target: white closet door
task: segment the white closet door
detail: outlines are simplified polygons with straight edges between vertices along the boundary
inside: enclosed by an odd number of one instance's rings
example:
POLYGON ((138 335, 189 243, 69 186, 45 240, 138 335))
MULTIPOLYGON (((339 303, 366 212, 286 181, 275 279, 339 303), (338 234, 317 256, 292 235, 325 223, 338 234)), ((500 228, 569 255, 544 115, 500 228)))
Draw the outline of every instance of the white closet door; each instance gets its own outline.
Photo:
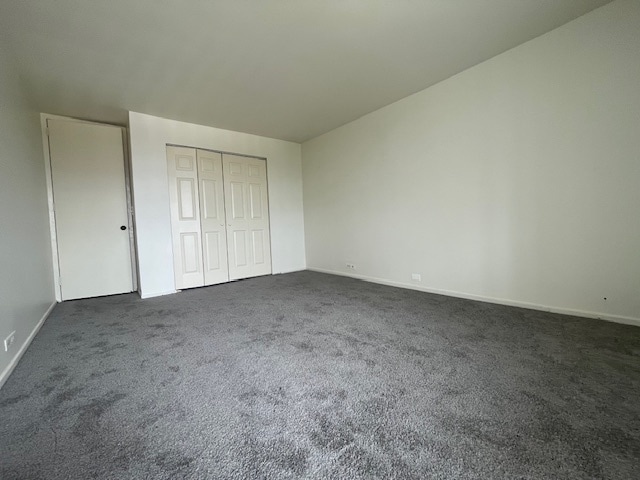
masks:
POLYGON ((200 213, 198 174, 196 149, 190 148, 167 146, 167 156, 172 232, 175 284, 177 289, 195 287, 204 285, 204 277, 202 255, 200 213))
POLYGON ((266 164, 264 160, 228 154, 223 154, 223 166, 225 201, 225 206, 227 222, 227 238, 229 265, 229 276, 231 280, 271 274, 270 242, 266 164))
POLYGON ((199 187, 199 201, 200 205, 204 276, 204 285, 211 285, 229 281, 229 275, 227 257, 227 245, 225 221, 223 180, 222 167, 222 154, 203 150, 197 150, 197 156, 199 187))
POLYGON ((62 300, 91 297, 129 292, 133 290, 132 266, 128 227, 128 212, 126 192, 123 140, 121 127, 50 119, 46 122, 49 130, 49 142, 60 278, 62 300))

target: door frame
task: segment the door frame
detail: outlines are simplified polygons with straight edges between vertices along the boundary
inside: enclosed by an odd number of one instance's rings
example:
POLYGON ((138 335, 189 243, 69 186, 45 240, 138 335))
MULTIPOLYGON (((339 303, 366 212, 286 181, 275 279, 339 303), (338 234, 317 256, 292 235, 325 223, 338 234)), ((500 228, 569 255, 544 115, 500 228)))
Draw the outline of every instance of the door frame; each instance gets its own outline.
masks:
MULTIPOLYGON (((257 159, 261 160, 265 160, 266 164, 268 164, 268 160, 267 157, 228 151, 212 149, 213 148, 204 148, 191 145, 178 144, 174 143, 166 143, 165 148, 169 146, 176 147, 193 149, 207 151, 222 154, 232 155, 245 157, 257 159)), ((267 184, 268 187, 268 181, 267 184)))
POLYGON ((46 185, 52 258, 55 299, 59 304, 62 300, 60 277, 60 272, 54 202, 52 173, 47 120, 58 120, 97 125, 101 125, 120 128, 122 135, 125 183, 131 266, 131 272, 133 291, 138 292, 138 279, 137 256, 134 231, 135 227, 135 218, 132 199, 131 178, 130 170, 131 166, 127 128, 120 125, 89 121, 76 118, 44 113, 40 113, 44 157, 46 185))

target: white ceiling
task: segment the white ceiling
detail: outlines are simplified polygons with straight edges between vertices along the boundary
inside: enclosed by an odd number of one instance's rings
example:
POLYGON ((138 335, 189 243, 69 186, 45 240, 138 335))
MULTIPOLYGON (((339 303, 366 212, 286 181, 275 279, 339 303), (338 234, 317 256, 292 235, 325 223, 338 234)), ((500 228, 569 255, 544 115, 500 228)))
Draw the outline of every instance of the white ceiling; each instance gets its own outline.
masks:
POLYGON ((611 0, 54 0, 1 0, 0 5, 0 25, 26 89, 38 109, 45 112, 119 123, 126 123, 126 111, 131 110, 169 118, 299 142, 314 137, 433 84, 574 19, 611 0))

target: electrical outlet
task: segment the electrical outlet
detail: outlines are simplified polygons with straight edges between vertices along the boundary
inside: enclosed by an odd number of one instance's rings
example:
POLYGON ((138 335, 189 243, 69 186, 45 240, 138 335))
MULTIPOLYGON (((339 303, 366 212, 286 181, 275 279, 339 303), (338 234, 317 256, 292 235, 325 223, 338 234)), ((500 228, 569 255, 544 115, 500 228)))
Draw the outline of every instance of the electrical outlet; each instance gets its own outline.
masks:
POLYGON ((5 352, 8 352, 10 347, 13 343, 15 339, 15 331, 5 338, 4 343, 4 348, 5 352))
POLYGON ((351 270, 355 270, 355 264, 350 263, 346 263, 346 268, 351 270))
POLYGON ((421 282, 421 274, 417 273, 413 273, 411 276, 411 279, 414 281, 421 282))

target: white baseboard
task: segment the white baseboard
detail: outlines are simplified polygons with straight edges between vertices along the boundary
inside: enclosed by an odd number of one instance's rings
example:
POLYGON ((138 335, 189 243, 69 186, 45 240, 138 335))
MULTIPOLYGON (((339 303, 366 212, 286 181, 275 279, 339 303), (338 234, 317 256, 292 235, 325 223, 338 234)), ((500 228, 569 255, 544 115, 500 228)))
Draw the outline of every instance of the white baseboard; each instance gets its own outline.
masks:
POLYGON ((307 270, 335 275, 348 277, 385 285, 415 290, 448 296, 517 307, 575 316, 598 319, 619 323, 637 326, 640 326, 640 318, 615 315, 599 312, 593 312, 563 308, 510 300, 477 295, 454 291, 431 288, 419 285, 388 280, 379 278, 324 269, 308 267, 307 270))
POLYGON ((140 292, 139 294, 141 298, 142 299, 146 299, 161 296, 167 295, 174 294, 178 292, 177 290, 173 290, 169 291, 157 292, 152 293, 148 293, 140 292))
POLYGON ((304 271, 307 269, 305 268, 299 268, 291 270, 286 270, 274 272, 273 271, 272 275, 278 275, 283 274, 294 273, 304 271))
MULTIPOLYGON (((159 292, 153 293, 149 293, 139 292, 141 299, 146 299, 161 296, 173 294, 177 293, 181 290, 172 290, 170 291, 159 292)), ((306 268, 300 268, 300 269, 272 272, 271 275, 276 275, 290 273, 298 272, 306 270, 306 268)), ((219 285, 226 283, 231 283, 229 282, 224 282, 219 285)))
POLYGON ((9 364, 0 375, 0 389, 2 387, 14 369, 32 341, 57 303, 54 301, 48 308, 20 348, 9 364))

